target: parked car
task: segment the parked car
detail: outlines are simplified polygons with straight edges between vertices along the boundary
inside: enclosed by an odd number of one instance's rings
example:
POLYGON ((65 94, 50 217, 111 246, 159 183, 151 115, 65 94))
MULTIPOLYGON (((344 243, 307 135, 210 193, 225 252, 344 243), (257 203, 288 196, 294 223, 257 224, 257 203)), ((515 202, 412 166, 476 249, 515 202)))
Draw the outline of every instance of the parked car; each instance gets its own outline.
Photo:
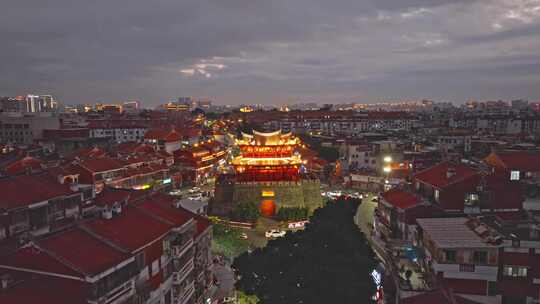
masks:
POLYGON ((172 189, 169 193, 170 195, 179 196, 181 195, 181 191, 178 189, 174 189, 173 191, 172 189))
POLYGON ((283 237, 286 233, 287 232, 282 230, 276 229, 272 229, 265 232, 266 239, 267 238, 274 238, 283 237))
POLYGON ((194 193, 199 192, 202 190, 198 187, 194 187, 188 190, 189 192, 190 193, 194 193))

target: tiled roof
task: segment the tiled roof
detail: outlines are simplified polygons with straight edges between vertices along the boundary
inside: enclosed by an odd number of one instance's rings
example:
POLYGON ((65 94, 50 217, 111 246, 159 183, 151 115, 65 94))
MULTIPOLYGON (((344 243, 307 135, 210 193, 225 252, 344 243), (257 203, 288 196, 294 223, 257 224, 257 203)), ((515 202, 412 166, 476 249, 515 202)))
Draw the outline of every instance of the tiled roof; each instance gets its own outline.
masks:
POLYGON ((443 188, 456 182, 465 180, 476 175, 478 173, 473 169, 465 165, 461 164, 457 164, 447 161, 438 164, 432 167, 418 173, 414 176, 415 180, 418 180, 438 188, 443 188), (455 169, 455 174, 448 178, 447 173, 449 169, 455 169))
POLYGON ((78 150, 67 156, 68 159, 83 158, 92 158, 101 157, 106 155, 106 152, 102 149, 98 147, 94 147, 90 148, 83 148, 78 150))
POLYGON ((540 153, 536 152, 526 151, 507 151, 503 152, 494 152, 502 162, 506 168, 512 170, 516 170, 528 172, 536 172, 540 171, 540 153))
POLYGON ((149 129, 145 134, 144 138, 147 139, 155 139, 157 140, 164 139, 168 133, 168 132, 162 129, 149 129))
POLYGON ((171 205, 176 199, 165 194, 156 193, 137 205, 137 208, 143 210, 161 218, 166 221, 172 223, 175 227, 179 227, 183 225, 193 218, 194 214, 182 208, 175 208, 171 205))
POLYGON ((417 205, 421 202, 419 198, 412 194, 408 192, 398 189, 392 189, 387 191, 382 194, 384 201, 393 206, 400 209, 405 209, 413 207, 417 205))
POLYGON ((101 158, 91 159, 87 159, 79 162, 79 166, 83 167, 91 172, 97 173, 115 170, 123 168, 122 164, 117 160, 107 157, 103 157, 101 158))
POLYGON ((197 231, 196 236, 198 236, 202 234, 208 227, 212 226, 212 225, 211 221, 207 218, 199 215, 196 215, 195 220, 196 218, 197 227, 197 231))
POLYGON ((5 170, 8 174, 14 175, 26 172, 28 170, 37 170, 41 169, 42 161, 38 159, 28 156, 27 156, 7 166, 5 170))
POLYGON ((7 256, 2 256, 0 260, 0 270, 3 266, 45 272, 81 278, 85 276, 78 271, 62 263, 47 253, 33 246, 27 246, 29 247, 24 247, 7 256))
POLYGON ((78 228, 74 228, 61 232, 42 240, 38 241, 39 246, 51 252, 65 260, 87 275, 92 276, 103 272, 128 259, 130 255, 122 252, 114 248, 92 236, 88 233, 78 228))
POLYGON ((87 297, 90 286, 83 282, 76 280, 65 279, 54 277, 12 271, 8 273, 15 279, 15 283, 7 289, 0 292, 0 303, 5 304, 86 304, 87 297))
POLYGON ((173 226, 157 219, 136 208, 129 207, 123 207, 122 213, 118 216, 115 216, 111 219, 95 219, 85 222, 83 225, 97 234, 106 239, 131 252, 134 252, 141 248, 145 247, 168 232, 173 226))
POLYGON ((117 202, 123 202, 128 200, 131 192, 128 190, 109 188, 111 187, 105 187, 96 197, 94 201, 98 206, 111 206, 117 202))
POLYGON ((175 130, 171 130, 165 137, 164 140, 167 142, 171 142, 180 141, 182 138, 181 134, 175 130))
POLYGON ((76 193, 71 190, 69 185, 61 184, 54 178, 47 173, 41 173, 39 174, 15 176, 0 179, 0 187, 1 191, 0 200, 0 208, 11 209, 25 207, 32 204, 49 200, 58 197, 70 195, 76 193))

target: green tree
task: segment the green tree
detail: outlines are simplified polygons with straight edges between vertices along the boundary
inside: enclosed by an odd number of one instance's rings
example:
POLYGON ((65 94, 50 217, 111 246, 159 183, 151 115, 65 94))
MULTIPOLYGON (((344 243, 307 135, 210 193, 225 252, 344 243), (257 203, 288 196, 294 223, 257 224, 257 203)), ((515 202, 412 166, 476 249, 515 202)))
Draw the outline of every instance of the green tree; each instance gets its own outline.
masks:
POLYGON ((236 258, 233 264, 237 278, 236 287, 248 295, 256 295, 262 304, 303 303, 373 303, 371 297, 376 293, 376 287, 369 273, 378 265, 374 253, 353 220, 358 204, 350 200, 339 200, 335 202, 330 202, 324 207, 316 210, 305 230, 288 234, 284 237, 269 241, 266 247, 257 249, 250 253, 245 253, 236 258))
POLYGON ((256 203, 250 202, 248 203, 240 203, 235 205, 232 211, 232 217, 234 220, 247 221, 255 221, 259 218, 260 214, 260 212, 259 208, 256 203))

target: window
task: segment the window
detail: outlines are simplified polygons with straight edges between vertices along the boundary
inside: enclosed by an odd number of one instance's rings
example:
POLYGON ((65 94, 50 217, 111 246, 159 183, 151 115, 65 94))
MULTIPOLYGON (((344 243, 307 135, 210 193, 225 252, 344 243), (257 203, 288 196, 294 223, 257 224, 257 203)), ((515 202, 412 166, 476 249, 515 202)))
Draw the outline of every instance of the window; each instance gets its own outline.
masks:
POLYGON ((475 251, 473 255, 473 262, 476 264, 487 264, 487 252, 483 251, 475 251))
POLYGON ((511 171, 510 181, 511 180, 519 180, 520 178, 520 172, 518 171, 511 171))
POLYGON ((456 251, 452 250, 446 250, 444 251, 445 257, 445 261, 448 262, 456 262, 456 251))
POLYGON ((469 193, 471 194, 467 194, 465 201, 465 205, 468 206, 476 206, 478 203, 479 199, 479 195, 475 193, 469 193))
POLYGON ((504 265, 503 268, 503 274, 504 276, 517 277, 527 277, 527 269, 526 267, 518 266, 514 266, 504 265))
POLYGON ((475 265, 473 264, 460 264, 459 267, 459 271, 462 272, 475 272, 475 265))

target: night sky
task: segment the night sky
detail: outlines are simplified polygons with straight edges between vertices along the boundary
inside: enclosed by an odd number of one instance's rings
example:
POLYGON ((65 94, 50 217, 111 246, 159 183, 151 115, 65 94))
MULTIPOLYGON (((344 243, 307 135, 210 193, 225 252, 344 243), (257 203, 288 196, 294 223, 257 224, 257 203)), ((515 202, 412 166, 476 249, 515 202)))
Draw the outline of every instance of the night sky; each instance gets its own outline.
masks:
POLYGON ((135 99, 143 101, 144 106, 156 105, 176 96, 197 96, 211 98, 222 104, 258 103, 273 104, 296 102, 373 102, 387 100, 426 98, 461 103, 469 99, 540 99, 540 0, 431 0, 198 0, 3 0, 0 18, 0 95, 53 94, 63 103, 115 102, 135 99))

